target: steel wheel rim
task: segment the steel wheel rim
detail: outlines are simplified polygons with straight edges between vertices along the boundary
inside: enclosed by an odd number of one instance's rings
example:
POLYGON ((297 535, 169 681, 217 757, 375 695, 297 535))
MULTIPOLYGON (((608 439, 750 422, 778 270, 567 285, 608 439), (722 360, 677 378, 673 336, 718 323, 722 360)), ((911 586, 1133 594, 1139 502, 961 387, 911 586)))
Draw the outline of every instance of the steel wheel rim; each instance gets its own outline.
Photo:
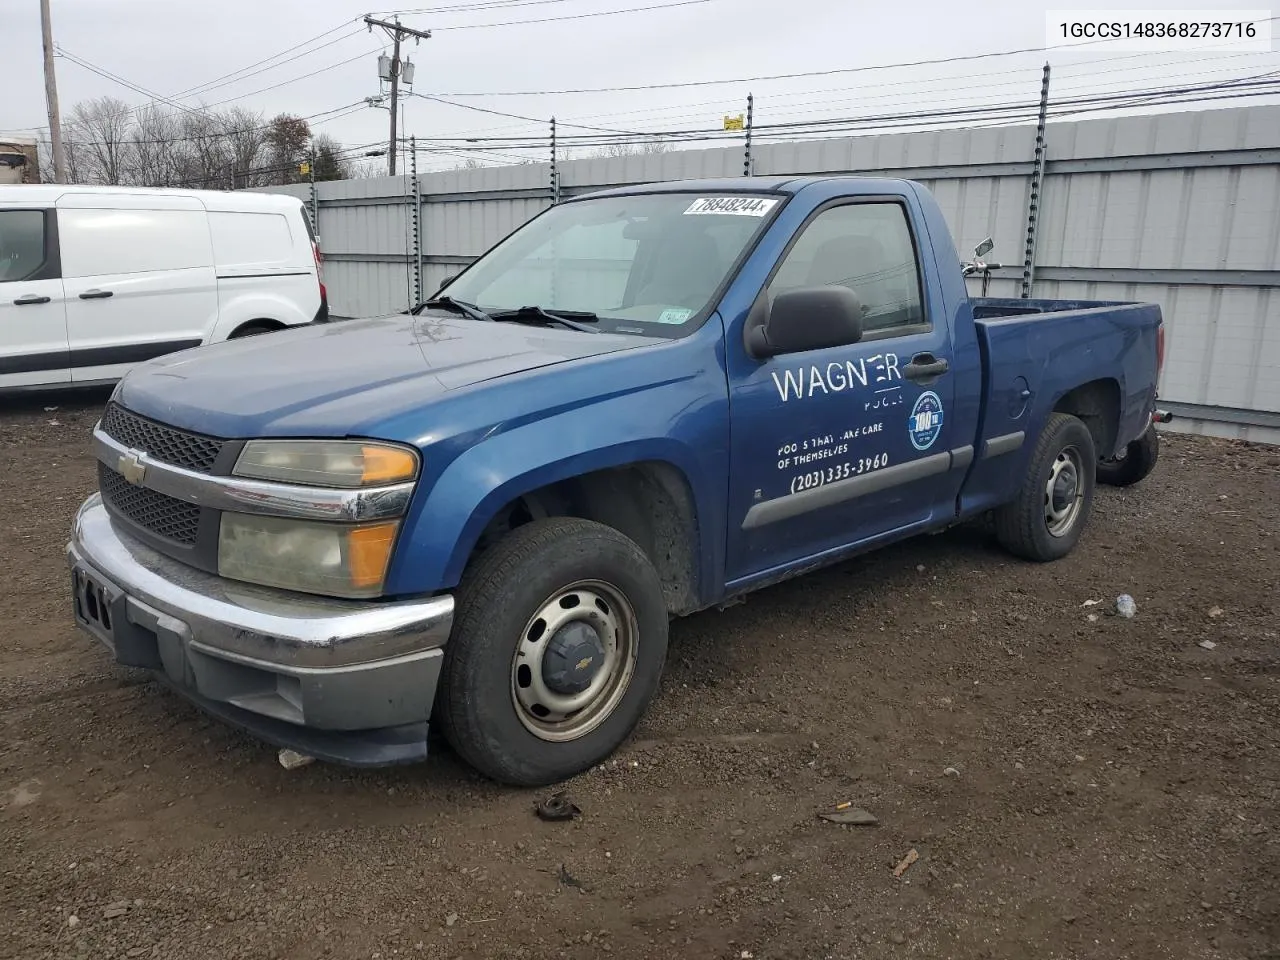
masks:
POLYGON ((519 638, 512 663, 510 687, 513 704, 523 726, 537 738, 552 742, 564 742, 579 739, 599 727, 613 712, 625 694, 635 670, 638 629, 634 608, 619 589, 603 581, 585 579, 561 588, 544 601, 526 623, 519 638), (574 623, 583 623, 596 632, 606 659, 584 692, 569 694, 552 690, 544 676, 544 660, 555 632, 574 623))
POLYGON ((1045 486, 1044 497, 1044 519, 1050 536, 1059 537, 1067 535, 1073 527, 1081 511, 1084 497, 1084 478, 1081 455, 1073 445, 1062 450, 1055 459, 1045 486))

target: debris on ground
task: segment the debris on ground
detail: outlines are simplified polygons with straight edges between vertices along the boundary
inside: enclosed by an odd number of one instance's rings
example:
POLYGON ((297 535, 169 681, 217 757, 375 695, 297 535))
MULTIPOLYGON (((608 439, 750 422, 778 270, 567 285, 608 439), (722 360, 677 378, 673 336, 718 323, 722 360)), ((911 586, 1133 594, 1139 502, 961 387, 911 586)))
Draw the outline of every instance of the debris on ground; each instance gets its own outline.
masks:
POLYGON ((278 759, 281 766, 287 770, 292 770, 304 767, 314 762, 315 758, 287 748, 279 750, 278 759))
POLYGON ((587 888, 585 884, 573 876, 567 870, 563 863, 558 870, 558 880, 562 885, 585 891, 587 888))
POLYGON ((1134 617, 1137 611, 1136 604, 1133 598, 1127 594, 1121 594, 1116 601, 1116 611, 1119 616, 1126 619, 1134 617))
POLYGON ((1208 650, 1216 649, 1217 643, 1207 638, 1197 644, 1202 648, 1208 650))
POLYGON ((456 913, 450 913, 445 918, 445 927, 453 927, 459 919, 459 915, 456 913))
POLYGON ((877 825, 879 821, 873 814, 862 808, 853 806, 847 802, 838 805, 831 811, 819 813, 819 818, 833 823, 855 825, 877 825))
POLYGON ((1208 616, 1211 618, 1217 618, 1222 616, 1224 612, 1222 608, 1214 605, 1208 612, 1208 616))
POLYGON ((910 866, 919 860, 919 853, 915 848, 911 848, 893 870, 894 877, 900 878, 910 866))
POLYGON ((559 792, 538 803, 535 808, 537 816, 542 820, 553 822, 571 820, 581 815, 581 809, 570 801, 564 792, 559 792))
POLYGON ((1098 605, 1102 602, 1100 599, 1091 599, 1085 601, 1080 605, 1085 608, 1086 608, 1098 605))
POLYGON ((943 769, 943 775, 947 777, 956 778, 960 777, 961 774, 959 769, 953 766, 949 766, 943 769))

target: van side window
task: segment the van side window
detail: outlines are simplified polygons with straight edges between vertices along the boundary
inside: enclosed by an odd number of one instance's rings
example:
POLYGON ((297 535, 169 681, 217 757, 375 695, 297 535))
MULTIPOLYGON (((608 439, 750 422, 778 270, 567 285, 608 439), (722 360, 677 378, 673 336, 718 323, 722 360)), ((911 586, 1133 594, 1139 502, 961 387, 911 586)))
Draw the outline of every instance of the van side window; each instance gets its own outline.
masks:
POLYGON ((204 211, 175 210, 65 208, 59 210, 58 220, 64 277, 71 278, 140 273, 213 266, 213 259, 209 225, 204 211))
POLYGON ((46 261, 46 233, 44 212, 39 210, 0 210, 0 282, 14 282, 31 280, 40 272, 46 261))
POLYGON ((839 285, 849 287, 858 295, 866 309, 863 328, 867 335, 928 324, 923 307, 919 267, 904 207, 894 202, 869 202, 835 206, 820 213, 806 227, 786 255, 769 288, 771 298, 783 290, 806 286, 839 285))

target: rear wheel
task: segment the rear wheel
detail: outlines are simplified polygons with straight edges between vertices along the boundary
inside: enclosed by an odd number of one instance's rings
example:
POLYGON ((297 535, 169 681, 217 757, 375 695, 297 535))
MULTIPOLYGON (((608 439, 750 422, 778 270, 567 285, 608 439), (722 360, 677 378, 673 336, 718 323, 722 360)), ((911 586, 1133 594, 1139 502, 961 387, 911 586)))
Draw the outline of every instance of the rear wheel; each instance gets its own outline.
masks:
POLYGON ((232 332, 228 339, 235 339, 268 333, 280 329, 275 323, 260 321, 255 321, 243 325, 232 332))
POLYGON ((1100 460, 1096 470, 1098 482, 1112 486, 1128 486, 1139 482, 1151 473, 1157 463, 1159 455, 1159 435, 1153 424, 1137 439, 1129 443, 1118 457, 1100 460))
POLYGON ((1034 449, 1024 481, 1016 499, 995 513, 996 536, 1010 552, 1025 559, 1041 562, 1057 560, 1071 552, 1079 540, 1090 513, 1095 486, 1096 453, 1092 435, 1078 418, 1061 413, 1050 415, 1034 449))
POLYGON ((668 616, 658 575, 637 545, 610 527, 570 517, 531 521, 477 556, 458 591, 458 613, 445 653, 434 717, 459 755, 486 776, 512 785, 535 786, 557 782, 599 763, 624 742, 642 716, 657 687, 667 650, 668 616))

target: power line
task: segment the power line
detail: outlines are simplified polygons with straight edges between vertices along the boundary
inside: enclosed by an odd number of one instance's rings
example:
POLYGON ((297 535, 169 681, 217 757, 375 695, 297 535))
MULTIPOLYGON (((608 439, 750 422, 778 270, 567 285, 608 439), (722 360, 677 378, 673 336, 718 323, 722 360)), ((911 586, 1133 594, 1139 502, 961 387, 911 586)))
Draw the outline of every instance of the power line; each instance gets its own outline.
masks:
POLYGON ((715 0, 676 0, 672 2, 644 6, 543 18, 479 24, 466 24, 433 28, 440 31, 451 31, 527 25, 578 20, 609 16, 654 11, 712 3, 715 0))
POLYGON ((184 92, 167 99, 188 99, 195 96, 238 83, 251 77, 273 70, 302 58, 309 56, 321 50, 356 36, 364 32, 360 27, 352 31, 311 49, 275 63, 248 72, 230 79, 223 79, 219 82, 213 82, 184 92))
MULTIPOLYGON (((793 137, 801 135, 831 135, 838 132, 907 122, 917 124, 926 121, 962 122, 967 119, 978 119, 1025 114, 1035 108, 1035 102, 1028 100, 994 104, 977 104, 956 108, 880 114, 870 116, 756 125, 753 129, 755 135, 765 137, 793 137)), ((1163 103, 1180 103, 1221 98, 1211 95, 1224 91, 1250 96, 1270 95, 1280 91, 1280 80, 1274 79, 1280 71, 1209 84, 1154 88, 1123 93, 1084 96, 1056 102, 1053 108, 1058 114, 1070 108, 1098 107, 1109 110, 1163 103)), ((642 135, 644 139, 663 139, 671 143, 736 139, 737 135, 715 128, 650 131, 642 135)), ((481 143, 500 146, 504 149, 541 149, 546 146, 542 138, 520 137, 493 137, 489 138, 437 138, 439 142, 460 142, 458 149, 469 149, 468 144, 481 143)), ((597 135, 571 135, 563 138, 572 144, 584 146, 605 146, 633 142, 637 139, 597 135)))
MULTIPOLYGON (((776 107, 781 100, 818 94, 877 89, 892 89, 896 97, 907 87, 912 94, 928 95, 926 88, 942 84, 954 86, 992 77, 1008 77, 1012 71, 1004 70, 969 74, 829 88, 821 88, 771 94, 765 102, 765 109, 776 107)), ((726 96, 721 99, 584 115, 560 123, 567 126, 578 125, 583 121, 668 113, 674 109, 697 107, 713 107, 719 109, 735 109, 741 102, 726 96)), ((1091 76, 1148 70, 1148 65, 1140 64, 1103 70, 1092 69, 1097 65, 1154 56, 1152 51, 1094 60, 1078 67, 1091 76)), ((1178 66, 1246 57, 1275 57, 1274 52, 1240 53, 1199 58, 1181 62, 1178 66)), ((1008 80, 1003 82, 982 84, 983 89, 1038 84, 1038 77, 1033 80, 1030 76, 1024 80, 1008 80)), ((512 124, 474 131, 473 136, 520 129, 512 124)), ((1012 70, 1039 75, 1040 67, 1012 70)), ((697 115, 685 113, 663 119, 686 119, 697 115)), ((514 119, 526 119, 517 114, 507 114, 514 119)), ((864 97, 857 100, 885 99, 864 97)), ((788 104, 785 106, 799 106, 808 104, 788 104)), ((494 110, 495 115, 503 115, 501 111, 494 110)), ((1060 92, 1064 89, 1059 85, 1055 88, 1060 92)), ((543 124, 545 120, 530 121, 543 124)), ((816 100, 807 103, 826 103, 816 100)), ((843 103, 857 102, 847 99, 843 103)), ((451 102, 439 98, 439 102, 451 102)))
POLYGON ((548 5, 569 2, 581 2, 581 0, 494 0, 494 2, 485 2, 473 4, 460 4, 423 8, 376 11, 379 16, 415 16, 457 12, 485 12, 495 9, 505 9, 519 7, 548 5))
MULTIPOLYGON (((543 125, 547 120, 533 118, 501 111, 459 103, 431 95, 421 94, 415 92, 410 95, 422 99, 465 110, 526 121, 543 125)), ((621 130, 614 128, 597 127, 571 123, 560 123, 563 126, 599 132, 633 135, 639 135, 639 131, 621 130)))
POLYGON ((278 53, 216 78, 203 84, 188 88, 173 95, 174 99, 179 99, 198 94, 213 85, 276 59, 279 57, 319 40, 353 23, 358 22, 356 18, 345 21, 330 29, 309 39, 289 47, 278 53))
MULTIPOLYGON (((716 80, 685 81, 621 86, 548 90, 445 92, 440 95, 448 97, 545 96, 576 94, 630 92, 766 82, 781 80, 870 72, 911 67, 934 66, 1035 53, 1044 53, 1048 48, 1041 46, 976 54, 960 55, 890 64, 870 65, 716 80)), ((1108 39, 1077 45, 1081 46, 1114 42, 1108 39)), ((1256 22, 1266 22, 1280 20, 1279 16, 1256 22)), ((699 0, 686 0, 693 3, 699 0)))

